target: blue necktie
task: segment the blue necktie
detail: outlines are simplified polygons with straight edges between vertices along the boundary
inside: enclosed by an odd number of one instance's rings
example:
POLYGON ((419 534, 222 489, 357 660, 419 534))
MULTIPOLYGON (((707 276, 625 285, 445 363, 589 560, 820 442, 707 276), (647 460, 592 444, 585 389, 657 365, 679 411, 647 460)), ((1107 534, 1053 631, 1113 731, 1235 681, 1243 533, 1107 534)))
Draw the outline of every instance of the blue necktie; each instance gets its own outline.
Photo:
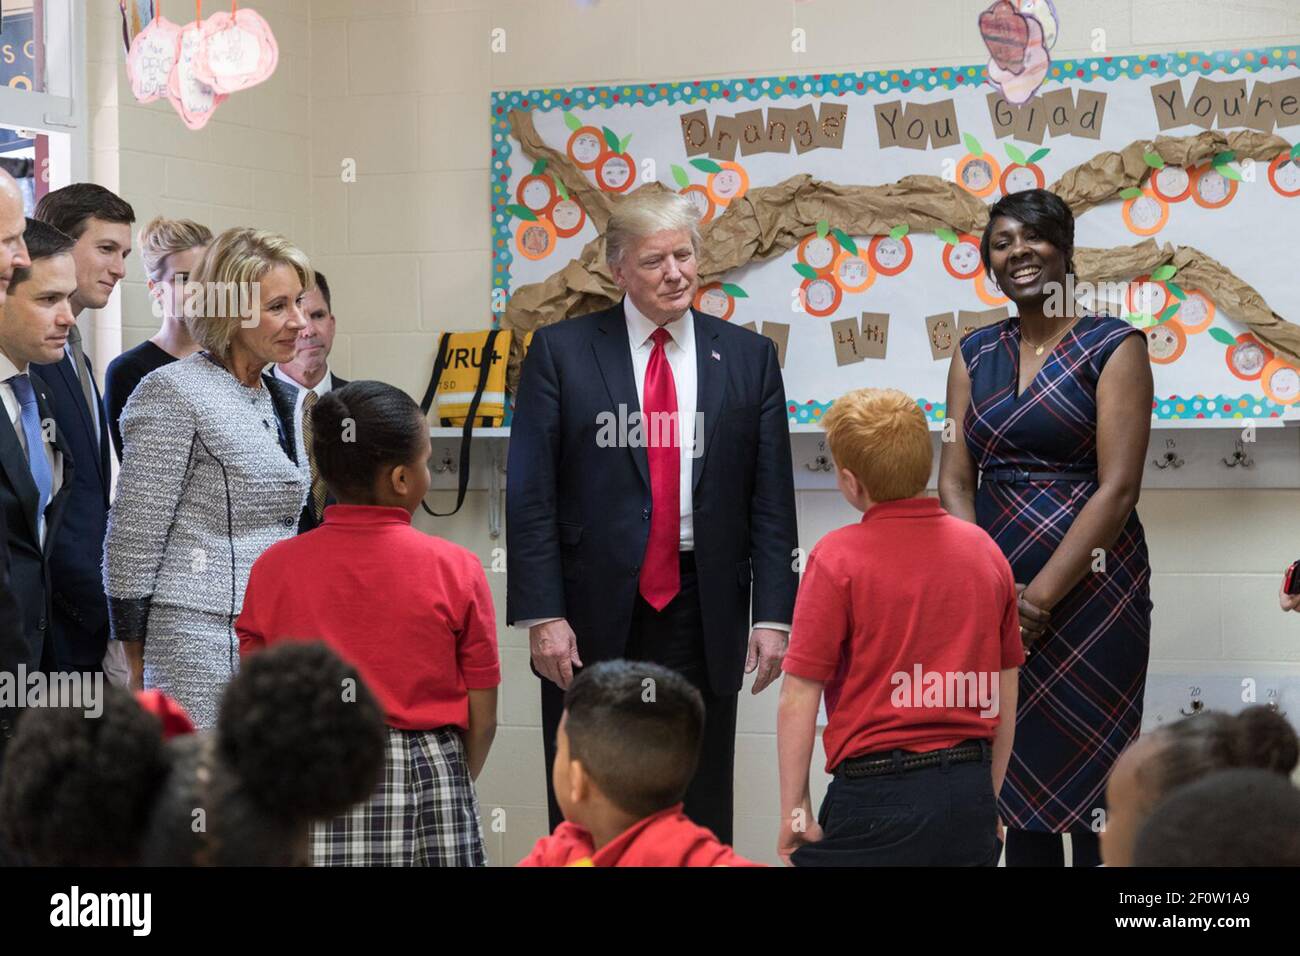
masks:
POLYGON ((53 477, 45 446, 40 414, 34 390, 28 374, 22 373, 8 379, 21 406, 21 421, 26 443, 29 468, 39 494, 37 515, 38 533, 44 536, 45 510, 52 497, 53 477))

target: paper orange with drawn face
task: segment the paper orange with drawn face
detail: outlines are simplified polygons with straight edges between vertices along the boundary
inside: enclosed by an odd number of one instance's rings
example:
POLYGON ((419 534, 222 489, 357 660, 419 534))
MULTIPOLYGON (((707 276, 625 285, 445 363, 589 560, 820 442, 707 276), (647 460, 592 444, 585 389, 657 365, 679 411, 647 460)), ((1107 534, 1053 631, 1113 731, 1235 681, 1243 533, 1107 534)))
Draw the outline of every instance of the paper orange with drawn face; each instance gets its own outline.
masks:
POLYGON ((1001 191, 1004 196, 1023 191, 1045 188, 1045 177, 1041 169, 1035 164, 1020 164, 1014 163, 1008 165, 1003 171, 1000 182, 1001 191))
POLYGON ((744 169, 734 162, 720 162, 720 171, 710 174, 706 186, 709 197, 716 205, 724 206, 735 200, 744 196, 748 189, 749 179, 744 169))
POLYGON ((704 185, 694 184, 685 187, 680 190, 681 195, 685 196, 696 210, 701 223, 708 223, 714 218, 716 207, 704 185))
POLYGON ((854 293, 863 292, 872 285, 875 278, 875 274, 866 258, 859 254, 851 253, 847 250, 841 250, 832 267, 832 274, 843 291, 854 293))
POLYGON ((985 153, 980 156, 968 154, 958 163, 956 170, 957 182, 970 193, 978 197, 988 196, 998 188, 1001 172, 998 162, 992 155, 985 153))
POLYGON ((913 248, 907 236, 896 238, 878 234, 871 241, 868 248, 868 260, 878 273, 887 276, 898 275, 909 266, 913 256, 913 248))
POLYGON ((1190 196, 1192 187, 1192 177, 1182 166, 1168 165, 1153 171, 1149 180, 1150 190, 1165 203, 1177 203, 1185 200, 1190 196))
POLYGON ((977 296, 986 304, 994 307, 1003 305, 1010 302, 1010 298, 1002 293, 996 286, 996 281, 985 271, 980 271, 975 278, 974 283, 977 296))
POLYGON ((801 296, 805 311, 811 315, 822 317, 832 314, 840 305, 842 298, 842 291, 834 279, 828 276, 820 276, 815 279, 805 279, 801 286, 801 296))
POLYGON ((553 251, 557 240, 556 230, 552 223, 544 219, 522 220, 517 224, 515 231, 515 245, 518 252, 525 257, 532 260, 542 259, 553 251))
POLYGON ((1205 331, 1213 322, 1216 312, 1213 302, 1200 291, 1187 290, 1185 299, 1180 302, 1176 318, 1186 333, 1193 334, 1205 331))
POLYGON ((603 136, 602 131, 592 126, 583 126, 572 133, 567 143, 566 150, 570 158, 581 168, 587 170, 595 168, 597 162, 606 150, 606 146, 603 136))
POLYGON ((545 175, 531 174, 522 178, 517 186, 516 197, 519 203, 539 215, 545 215, 557 198, 556 190, 550 177, 545 175))
POLYGON ((1169 205, 1148 188, 1139 195, 1125 201, 1122 207, 1122 217, 1129 230, 1140 236, 1151 236, 1159 232, 1168 223, 1169 213, 1169 205))
POLYGON ((598 160, 595 166, 597 183, 603 191, 622 193, 631 186, 634 177, 635 165, 630 154, 605 151, 598 160))
POLYGON ((1159 316, 1169 303, 1171 297, 1165 282, 1152 282, 1149 274, 1136 278, 1128 284, 1126 291, 1126 304, 1129 312, 1142 315, 1159 316))
POLYGON ((1243 333, 1237 337, 1235 343, 1227 348, 1226 353, 1227 366, 1232 374, 1242 380, 1251 381, 1259 379, 1265 366, 1275 358, 1273 352, 1262 344, 1250 333, 1243 333))
POLYGON ((735 299, 725 291, 721 283, 713 283, 701 287, 697 293, 694 304, 696 309, 707 314, 712 315, 725 321, 730 319, 735 309, 735 299))
POLYGON ((550 219, 555 227, 558 237, 563 238, 571 237, 580 231, 586 220, 585 212, 579 203, 571 197, 557 201, 550 209, 550 219))
POLYGON ((983 270, 979 240, 968 234, 959 234, 957 244, 945 243, 943 251, 943 265, 950 275, 961 280, 972 279, 983 270))
POLYGON ((1170 320, 1145 330, 1150 360, 1158 364, 1170 364, 1179 358, 1186 349, 1186 335, 1176 321, 1170 320))
POLYGON ((1237 191, 1237 182, 1225 176, 1211 165, 1196 167, 1192 190, 1192 198, 1196 203, 1204 208, 1214 209, 1221 208, 1231 202, 1237 191))
POLYGON ((797 248, 796 256, 799 261, 809 266, 819 273, 828 273, 833 266, 837 253, 837 247, 835 241, 829 236, 819 236, 815 233, 802 239, 797 248))
POLYGON ((1270 163, 1268 171, 1269 181, 1274 190, 1284 197, 1289 198, 1300 196, 1300 159, 1291 159, 1289 153, 1283 152, 1270 163))
POLYGON ((1280 359, 1274 358, 1264 367, 1260 376, 1260 386, 1269 399, 1281 405, 1290 405, 1300 401, 1300 373, 1290 364, 1280 359))

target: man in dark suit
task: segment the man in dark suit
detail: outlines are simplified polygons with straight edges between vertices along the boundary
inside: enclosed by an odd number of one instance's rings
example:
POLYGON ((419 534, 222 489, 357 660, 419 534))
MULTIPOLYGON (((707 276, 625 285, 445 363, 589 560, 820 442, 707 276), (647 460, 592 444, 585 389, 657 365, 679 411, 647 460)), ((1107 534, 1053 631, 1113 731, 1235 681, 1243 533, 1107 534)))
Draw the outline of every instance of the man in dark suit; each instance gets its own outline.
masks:
MULTIPOLYGON (((65 347, 55 363, 34 368, 33 375, 45 382, 60 433, 67 439, 78 466, 51 563, 54 586, 52 628, 55 664, 59 670, 94 673, 104 667, 109 630, 101 567, 111 484, 111 446, 103 403, 90 361, 82 347, 82 329, 74 324, 65 347)), ((70 305, 74 318, 84 325, 87 311, 102 309, 125 273, 125 260, 131 250, 131 227, 135 214, 130 205, 107 189, 92 183, 79 183, 48 193, 38 204, 34 217, 72 238, 77 288, 70 305)), ((126 674, 109 666, 110 676, 122 682, 126 674)))
MULTIPOLYGON (((33 364, 58 358, 74 323, 69 301, 77 286, 71 239, 41 222, 26 222, 27 265, 12 269, 0 314, 0 404, 6 413, 0 420, 0 512, 4 513, 9 585, 17 600, 19 629, 0 645, 0 671, 16 676, 20 667, 29 672, 60 670, 57 649, 51 633, 52 558, 62 515, 77 477, 68 443, 53 417, 51 396, 41 379, 29 374, 33 364)), ((17 712, 0 709, 0 749, 11 735, 17 712)))
POLYGON ((324 508, 334 502, 315 466, 310 453, 310 411, 319 397, 349 383, 330 370, 328 360, 334 340, 336 324, 328 281, 322 272, 316 271, 316 286, 303 293, 302 310, 307 323, 298 338, 298 350, 292 362, 277 365, 262 378, 269 387, 295 462, 307 461, 311 470, 312 487, 299 521, 299 534, 311 530, 321 523, 324 508))
MULTIPOLYGON (((556 730, 574 668, 612 658, 649 660, 677 669, 701 690, 706 706, 705 736, 697 772, 685 799, 686 814, 731 843, 736 709, 744 672, 757 671, 753 693, 767 687, 779 673, 795 599, 797 534, 787 414, 776 350, 769 340, 690 308, 697 290, 698 234, 694 209, 686 199, 648 187, 622 201, 606 228, 609 268, 625 296, 620 305, 537 330, 522 368, 510 440, 507 500, 507 621, 529 630, 532 664, 542 680, 543 731, 548 767, 554 760, 556 730)), ((552 826, 561 818, 547 771, 552 826)))

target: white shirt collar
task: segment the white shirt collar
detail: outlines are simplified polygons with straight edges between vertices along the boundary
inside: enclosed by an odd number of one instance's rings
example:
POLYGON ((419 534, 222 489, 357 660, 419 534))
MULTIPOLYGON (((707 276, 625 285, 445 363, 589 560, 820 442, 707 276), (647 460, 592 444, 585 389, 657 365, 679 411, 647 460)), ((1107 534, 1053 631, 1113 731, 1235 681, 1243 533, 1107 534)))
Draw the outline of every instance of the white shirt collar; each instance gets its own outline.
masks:
MULTIPOLYGON (((646 345, 654 332, 659 326, 641 312, 630 297, 625 295, 623 301, 625 316, 629 332, 629 338, 633 348, 638 349, 646 345)), ((679 349, 685 349, 684 344, 693 333, 693 314, 688 308, 682 317, 664 326, 679 349)))
MULTIPOLYGON (((313 389, 309 389, 316 393, 319 398, 332 390, 332 372, 327 368, 326 373, 313 389)), ((305 388, 282 371, 279 365, 274 365, 272 373, 276 378, 293 385, 301 392, 309 391, 305 388)))
POLYGON ((4 382, 15 375, 22 374, 12 361, 6 354, 0 351, 0 382, 4 382))

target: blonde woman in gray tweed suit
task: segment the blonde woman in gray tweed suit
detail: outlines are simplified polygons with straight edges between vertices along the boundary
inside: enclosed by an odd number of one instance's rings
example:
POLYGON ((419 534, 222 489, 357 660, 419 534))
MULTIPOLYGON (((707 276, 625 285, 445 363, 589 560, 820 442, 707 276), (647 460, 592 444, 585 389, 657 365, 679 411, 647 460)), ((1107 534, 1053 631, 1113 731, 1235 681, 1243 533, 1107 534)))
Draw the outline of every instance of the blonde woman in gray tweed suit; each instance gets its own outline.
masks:
POLYGON ((113 638, 124 643, 134 689, 158 688, 178 700, 200 728, 213 727, 222 690, 238 666, 238 641, 233 629, 253 562, 269 545, 294 535, 309 485, 308 472, 292 458, 293 441, 261 376, 265 365, 293 360, 298 333, 306 326, 299 300, 315 279, 306 256, 282 236, 250 229, 232 229, 216 237, 187 286, 186 323, 202 351, 147 374, 132 395, 119 421, 124 442, 123 461, 105 543, 104 573, 113 638))

